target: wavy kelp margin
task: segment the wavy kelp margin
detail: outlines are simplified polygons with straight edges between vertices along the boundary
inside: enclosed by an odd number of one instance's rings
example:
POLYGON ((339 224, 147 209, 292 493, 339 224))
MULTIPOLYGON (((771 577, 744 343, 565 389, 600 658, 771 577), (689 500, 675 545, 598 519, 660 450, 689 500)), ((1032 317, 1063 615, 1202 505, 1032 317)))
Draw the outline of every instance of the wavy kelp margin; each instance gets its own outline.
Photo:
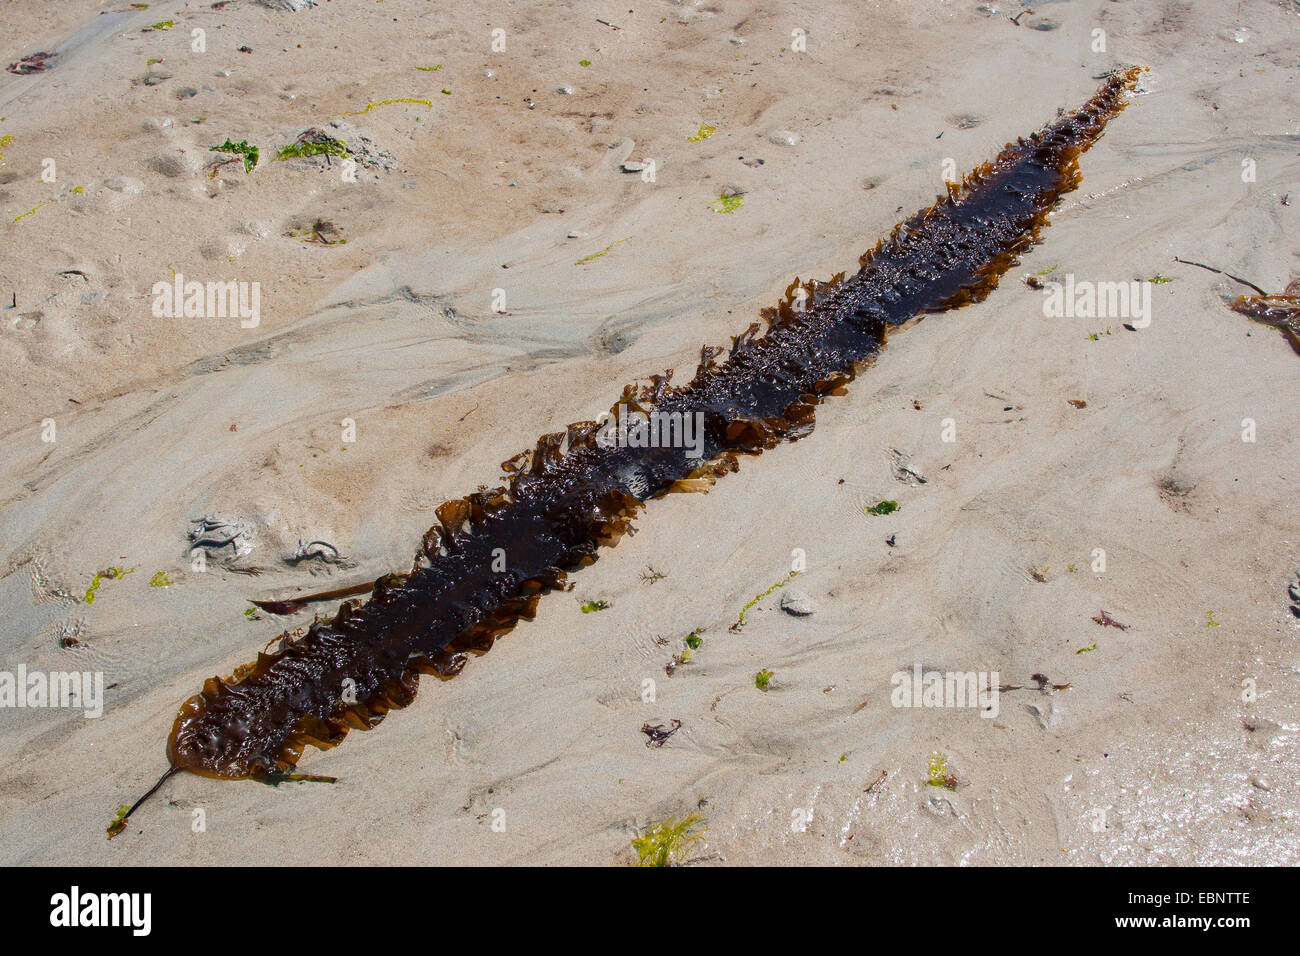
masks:
POLYGON ((426 533, 411 572, 377 579, 369 601, 346 600, 332 619, 313 623, 302 636, 284 635, 279 652, 262 654, 226 679, 212 678, 180 708, 167 746, 171 767, 147 794, 110 826, 110 836, 124 829, 127 817, 169 777, 182 770, 217 778, 264 777, 292 769, 308 744, 327 749, 339 743, 350 729, 374 728, 390 709, 411 703, 422 672, 448 679, 522 619, 532 619, 543 592, 562 586, 566 573, 595 562, 598 547, 615 543, 647 500, 670 492, 707 490, 719 476, 738 469, 737 454, 752 454, 812 432, 815 406, 828 394, 841 394, 858 370, 884 347, 889 332, 917 316, 983 300, 1047 223, 1049 210, 1082 180, 1077 157, 1097 140, 1136 83, 1140 68, 1112 74, 1083 107, 1002 151, 863 255, 856 275, 790 285, 780 305, 762 312, 770 327, 760 338, 758 322, 733 338, 730 355, 719 364, 720 348, 704 347, 692 382, 673 388, 670 371, 643 387, 627 386, 614 409, 702 416, 704 439, 699 458, 688 458, 681 448, 605 447, 590 420, 542 437, 534 448, 503 463, 507 484, 440 505, 437 525, 426 533))

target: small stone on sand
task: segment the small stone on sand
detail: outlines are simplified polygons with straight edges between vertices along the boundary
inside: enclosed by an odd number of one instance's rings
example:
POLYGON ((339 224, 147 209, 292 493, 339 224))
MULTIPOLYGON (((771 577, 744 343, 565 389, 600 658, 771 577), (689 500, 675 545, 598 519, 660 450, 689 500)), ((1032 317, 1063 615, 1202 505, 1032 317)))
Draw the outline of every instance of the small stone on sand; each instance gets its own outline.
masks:
POLYGON ((803 591, 790 591, 783 595, 780 605, 781 609, 794 616, 807 616, 814 613, 813 605, 810 599, 803 591))

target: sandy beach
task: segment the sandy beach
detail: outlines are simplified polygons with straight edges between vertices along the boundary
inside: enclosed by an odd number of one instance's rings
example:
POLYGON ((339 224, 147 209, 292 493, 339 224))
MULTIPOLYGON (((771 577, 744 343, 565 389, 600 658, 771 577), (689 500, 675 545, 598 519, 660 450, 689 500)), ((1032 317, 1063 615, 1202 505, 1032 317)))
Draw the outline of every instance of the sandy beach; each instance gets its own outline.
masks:
POLYGON ((1300 359, 1282 334, 1229 308, 1248 282, 1280 294, 1300 273, 1300 3, 1133 0, 610 3, 497 2, 154 3, 5 2, 0 103, 0 671, 102 674, 102 715, 68 707, 0 706, 0 864, 629 864, 650 826, 696 813, 707 829, 689 854, 695 865, 1296 865, 1300 857, 1300 508, 1300 359), (250 606, 406 571, 439 503, 499 483, 501 462, 616 402, 624 385, 673 368, 687 380, 703 345, 726 346, 796 278, 829 279, 963 174, 1090 97, 1111 70, 1147 66, 1129 106, 1080 160, 1084 180, 988 299, 910 326, 818 413, 812 435, 743 460, 709 492, 654 499, 627 535, 452 681, 423 677, 416 701, 330 750, 307 750, 297 768, 337 783, 228 781, 178 774, 109 842, 104 827, 167 769, 166 741, 181 702, 336 602, 282 618, 250 606), (895 689, 933 674, 972 674, 1001 688, 990 711, 971 706, 897 706, 895 689), (1053 313, 1049 295, 1065 282, 1133 288, 1135 315, 1053 313), (236 288, 227 316, 160 315, 158 288, 182 279, 236 288), (323 136, 348 143, 349 156, 279 154, 323 136), (641 731, 681 722, 659 747, 641 731))

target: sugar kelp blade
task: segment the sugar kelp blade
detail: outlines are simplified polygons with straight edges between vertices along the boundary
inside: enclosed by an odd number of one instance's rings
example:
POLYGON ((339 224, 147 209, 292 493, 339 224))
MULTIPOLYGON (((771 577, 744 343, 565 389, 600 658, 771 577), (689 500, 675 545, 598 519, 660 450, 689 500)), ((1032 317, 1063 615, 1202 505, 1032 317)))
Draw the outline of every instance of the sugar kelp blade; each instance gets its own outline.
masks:
POLYGON ((701 491, 738 465, 738 457, 807 435, 814 426, 814 408, 827 394, 837 394, 884 347, 888 334, 918 316, 982 300, 1046 225, 1049 210, 1081 180, 1078 160, 1126 103, 1140 70, 1113 73, 1083 107, 1007 147, 861 257, 857 273, 823 282, 793 282, 777 307, 763 311, 769 329, 760 336, 758 322, 733 338, 730 352, 705 346, 693 380, 680 388, 670 385, 671 371, 642 387, 626 386, 618 405, 702 422, 697 456, 673 447, 608 447, 591 421, 540 438, 535 448, 504 463, 505 485, 441 505, 410 573, 379 578, 368 601, 346 601, 333 618, 312 624, 301 637, 285 636, 280 651, 263 654, 225 679, 213 678, 180 708, 167 748, 172 767, 216 778, 243 778, 292 769, 306 745, 333 747, 352 729, 372 729, 389 710, 412 702, 421 672, 451 678, 463 667, 468 653, 484 653, 521 618, 532 619, 542 592, 562 585, 566 574, 595 561, 599 547, 615 543, 647 500, 673 491, 701 491))

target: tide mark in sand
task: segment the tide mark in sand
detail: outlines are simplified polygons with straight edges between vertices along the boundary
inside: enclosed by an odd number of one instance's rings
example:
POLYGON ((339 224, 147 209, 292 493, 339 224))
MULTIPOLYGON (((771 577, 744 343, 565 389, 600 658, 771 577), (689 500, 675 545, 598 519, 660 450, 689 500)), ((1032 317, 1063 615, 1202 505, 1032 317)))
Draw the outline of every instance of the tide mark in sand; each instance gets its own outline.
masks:
POLYGON ((413 702, 422 673, 449 679, 523 620, 531 620, 544 593, 566 587, 568 574, 593 563, 600 548, 611 545, 627 532, 647 501, 672 492, 703 491, 739 466, 739 459, 812 433, 816 406, 848 385, 884 348, 888 338, 922 316, 983 300, 1039 236, 1051 211, 1080 182, 1079 155, 1095 143, 1136 84, 1140 69, 1114 73, 1085 105, 1000 152, 862 256, 858 273, 826 282, 792 282, 779 306, 762 312, 770 327, 761 338, 757 321, 734 338, 728 359, 718 362, 722 349, 704 346, 694 379, 679 388, 670 386, 670 374, 655 376, 644 386, 627 385, 611 412, 630 402, 641 412, 701 417, 702 446, 688 458, 681 448, 606 446, 594 421, 576 422, 502 464, 504 483, 437 507, 438 524, 426 531, 410 571, 379 577, 368 601, 345 600, 335 616, 281 636, 279 651, 263 653, 225 678, 214 677, 180 707, 168 741, 169 767, 153 787, 110 825, 109 836, 121 831, 133 811, 180 770, 218 779, 261 779, 292 771, 307 745, 325 749, 341 743, 350 729, 375 728, 390 710, 413 702))

